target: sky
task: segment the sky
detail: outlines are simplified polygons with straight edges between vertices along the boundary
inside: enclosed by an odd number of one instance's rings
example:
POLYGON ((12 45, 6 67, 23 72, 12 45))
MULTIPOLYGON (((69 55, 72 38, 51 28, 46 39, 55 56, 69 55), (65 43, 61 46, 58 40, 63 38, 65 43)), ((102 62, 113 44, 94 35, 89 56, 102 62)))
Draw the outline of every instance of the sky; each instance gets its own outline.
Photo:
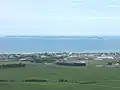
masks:
POLYGON ((44 35, 57 35, 57 36, 61 35, 68 36, 66 35, 80 36, 93 35, 97 36, 104 35, 120 35, 120 0, 0 0, 0 36, 9 35, 44 35))

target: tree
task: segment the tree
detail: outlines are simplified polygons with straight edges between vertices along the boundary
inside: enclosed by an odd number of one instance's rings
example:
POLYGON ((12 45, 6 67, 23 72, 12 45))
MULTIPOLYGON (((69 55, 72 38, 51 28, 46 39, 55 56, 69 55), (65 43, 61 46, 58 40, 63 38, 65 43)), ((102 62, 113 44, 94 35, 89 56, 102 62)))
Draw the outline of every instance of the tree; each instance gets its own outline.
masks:
POLYGON ((107 66, 108 65, 112 65, 112 62, 108 62, 107 66))

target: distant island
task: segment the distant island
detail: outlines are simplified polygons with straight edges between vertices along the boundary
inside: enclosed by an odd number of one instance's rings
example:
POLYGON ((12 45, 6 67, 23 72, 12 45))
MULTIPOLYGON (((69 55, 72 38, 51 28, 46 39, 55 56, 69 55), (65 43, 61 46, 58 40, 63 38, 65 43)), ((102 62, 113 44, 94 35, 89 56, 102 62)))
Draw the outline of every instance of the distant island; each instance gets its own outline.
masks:
POLYGON ((90 38, 91 40, 91 38, 94 39, 105 39, 103 37, 95 36, 6 36, 4 37, 15 38, 79 38, 86 39, 90 38))

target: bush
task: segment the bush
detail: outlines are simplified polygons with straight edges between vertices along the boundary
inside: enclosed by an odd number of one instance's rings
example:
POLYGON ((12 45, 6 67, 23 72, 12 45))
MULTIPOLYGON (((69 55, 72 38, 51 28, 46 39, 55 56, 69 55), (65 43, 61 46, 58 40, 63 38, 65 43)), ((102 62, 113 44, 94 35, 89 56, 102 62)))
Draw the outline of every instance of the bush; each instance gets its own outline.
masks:
POLYGON ((59 82, 69 82, 67 80, 61 79, 60 78, 59 82))
POLYGON ((10 80, 10 82, 16 82, 14 80, 10 80))
POLYGON ((64 79, 60 79, 59 82, 64 82, 64 79))
POLYGON ((64 80, 64 82, 69 82, 66 80, 64 80))
POLYGON ((108 65, 112 65, 112 62, 108 62, 107 66, 108 65))

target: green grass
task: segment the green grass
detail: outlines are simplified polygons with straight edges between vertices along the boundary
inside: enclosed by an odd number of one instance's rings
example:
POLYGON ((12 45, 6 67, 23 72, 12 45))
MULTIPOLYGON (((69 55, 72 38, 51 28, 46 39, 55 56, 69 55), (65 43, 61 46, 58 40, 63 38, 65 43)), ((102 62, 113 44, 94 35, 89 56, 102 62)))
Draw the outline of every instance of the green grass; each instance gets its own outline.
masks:
MULTIPOLYGON (((14 80, 17 82, 0 83, 0 90, 120 90, 120 68, 101 68, 91 67, 91 66, 95 66, 95 64, 105 64, 109 61, 89 61, 89 65, 91 65, 87 67, 76 67, 60 66, 52 65, 47 66, 43 64, 36 64, 36 68, 34 65, 35 64, 29 64, 25 67, 27 68, 14 68, 4 69, 0 69, 0 79, 9 80, 14 80), (98 83, 94 84, 83 84, 75 83, 51 82, 19 82, 26 79, 45 79, 52 80, 67 79, 68 81, 72 81, 74 80, 83 82, 84 81, 95 81, 98 83)), ((4 63, 5 65, 5 62, 4 63)))

